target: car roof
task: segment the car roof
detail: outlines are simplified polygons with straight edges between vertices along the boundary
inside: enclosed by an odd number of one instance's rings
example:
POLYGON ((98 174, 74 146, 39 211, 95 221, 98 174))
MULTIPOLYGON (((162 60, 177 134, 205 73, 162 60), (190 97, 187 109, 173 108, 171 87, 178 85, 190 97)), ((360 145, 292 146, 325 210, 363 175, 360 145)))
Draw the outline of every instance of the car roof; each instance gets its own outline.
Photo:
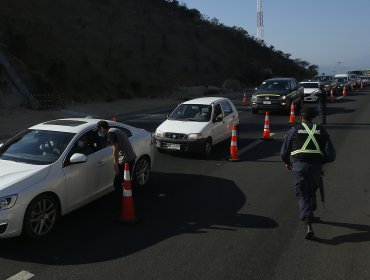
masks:
POLYGON ((272 78, 265 80, 265 82, 268 81, 276 81, 274 80, 279 81, 283 81, 296 80, 295 78, 291 77, 274 77, 276 78, 272 78))
POLYGON ((316 80, 306 79, 308 80, 304 80, 299 83, 318 83, 320 82, 316 80))
MULTIPOLYGON (((44 122, 30 127, 30 129, 44 130, 57 131, 73 133, 77 133, 86 129, 91 128, 96 126, 97 122, 101 121, 103 119, 85 118, 67 118, 63 119, 57 119, 44 122)), ((107 121, 109 126, 113 126, 114 125, 118 123, 109 120, 105 120, 107 121)))
POLYGON ((202 98, 198 98, 186 101, 187 102, 183 102, 183 104, 197 104, 210 105, 215 102, 218 101, 227 99, 228 98, 220 97, 200 97, 202 98))

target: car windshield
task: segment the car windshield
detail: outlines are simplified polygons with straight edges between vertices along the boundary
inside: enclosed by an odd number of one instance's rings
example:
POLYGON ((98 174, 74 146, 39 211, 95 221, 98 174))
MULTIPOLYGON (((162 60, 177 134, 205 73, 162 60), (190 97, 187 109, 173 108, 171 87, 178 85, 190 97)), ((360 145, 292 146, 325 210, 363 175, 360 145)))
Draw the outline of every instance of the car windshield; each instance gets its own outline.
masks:
POLYGON ((302 83, 299 85, 305 88, 318 88, 318 83, 302 83))
POLYGON ((186 121, 205 122, 209 122, 211 117, 212 108, 210 105, 196 104, 181 104, 173 111, 169 117, 169 120, 181 120, 186 121))
POLYGON ((347 82, 347 78, 343 77, 339 77, 338 79, 337 77, 337 81, 341 83, 346 82, 347 82))
POLYGON ((35 130, 27 129, 16 136, 0 148, 0 159, 39 165, 44 165, 53 163, 59 158, 75 134, 63 132, 42 130, 35 130))
POLYGON ((289 90, 289 83, 286 81, 264 81, 260 87, 257 89, 262 90, 289 90))
POLYGON ((330 79, 330 77, 326 76, 320 76, 322 77, 317 77, 315 78, 319 81, 329 81, 330 79))

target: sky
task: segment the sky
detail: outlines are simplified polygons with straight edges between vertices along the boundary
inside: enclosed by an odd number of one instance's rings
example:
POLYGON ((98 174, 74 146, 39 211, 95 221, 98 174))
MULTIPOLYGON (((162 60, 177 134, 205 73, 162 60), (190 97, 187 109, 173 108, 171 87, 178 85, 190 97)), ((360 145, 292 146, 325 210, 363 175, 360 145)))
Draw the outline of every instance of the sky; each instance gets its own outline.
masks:
MULTIPOLYGON (((262 4, 264 24, 264 41, 268 47, 273 46, 277 50, 291 54, 291 59, 297 58, 319 66, 319 73, 334 74, 343 73, 349 70, 362 69, 370 69, 370 0, 263 0, 262 4)), ((183 3, 190 9, 197 9, 202 14, 210 18, 217 18, 223 25, 240 27, 247 31, 250 36, 257 37, 257 0, 179 0, 179 3, 183 3)))

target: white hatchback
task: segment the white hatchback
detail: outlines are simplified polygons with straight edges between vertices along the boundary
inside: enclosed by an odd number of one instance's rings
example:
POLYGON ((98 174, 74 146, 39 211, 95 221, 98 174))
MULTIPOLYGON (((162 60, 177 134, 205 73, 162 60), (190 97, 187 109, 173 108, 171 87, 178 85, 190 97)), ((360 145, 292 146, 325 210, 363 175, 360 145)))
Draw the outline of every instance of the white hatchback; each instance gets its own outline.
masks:
MULTIPOLYGON (((60 119, 41 123, 23 131, 6 142, 0 145, 0 238, 16 236, 22 233, 32 238, 39 238, 43 237, 53 230, 59 217, 76 209, 114 190, 113 183, 114 179, 112 149, 106 143, 106 139, 98 136, 95 130, 98 119, 72 118, 74 119, 60 119)), ((152 134, 146 130, 115 122, 107 121, 110 127, 115 127, 123 131, 129 138, 137 157, 132 176, 133 185, 140 186, 147 184, 154 157, 154 148, 152 134)))
POLYGON ((236 125, 238 130, 239 120, 238 113, 234 105, 229 99, 221 97, 204 97, 187 101, 180 104, 160 126, 156 129, 155 134, 156 146, 159 151, 169 151, 192 152, 209 156, 212 150, 212 146, 225 140, 231 137, 233 125, 236 125))

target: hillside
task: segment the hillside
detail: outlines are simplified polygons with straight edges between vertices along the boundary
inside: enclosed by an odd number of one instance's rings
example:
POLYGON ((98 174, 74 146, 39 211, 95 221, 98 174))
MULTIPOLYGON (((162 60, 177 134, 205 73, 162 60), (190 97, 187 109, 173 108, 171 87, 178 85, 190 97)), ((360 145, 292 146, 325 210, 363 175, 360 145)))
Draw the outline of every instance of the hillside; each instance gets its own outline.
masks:
POLYGON ((271 47, 261 46, 242 29, 226 27, 214 19, 207 19, 196 10, 187 8, 176 1, 166 0, 6 0, 0 2, 0 45, 11 61, 16 61, 15 66, 33 93, 42 91, 63 92, 68 99, 73 97, 81 101, 94 100, 112 100, 118 98, 130 98, 134 96, 153 96, 162 95, 180 86, 211 85, 221 87, 223 82, 228 79, 238 79, 243 86, 254 86, 268 76, 294 76, 300 79, 311 74, 305 69, 306 65, 290 59, 288 55, 271 47))

